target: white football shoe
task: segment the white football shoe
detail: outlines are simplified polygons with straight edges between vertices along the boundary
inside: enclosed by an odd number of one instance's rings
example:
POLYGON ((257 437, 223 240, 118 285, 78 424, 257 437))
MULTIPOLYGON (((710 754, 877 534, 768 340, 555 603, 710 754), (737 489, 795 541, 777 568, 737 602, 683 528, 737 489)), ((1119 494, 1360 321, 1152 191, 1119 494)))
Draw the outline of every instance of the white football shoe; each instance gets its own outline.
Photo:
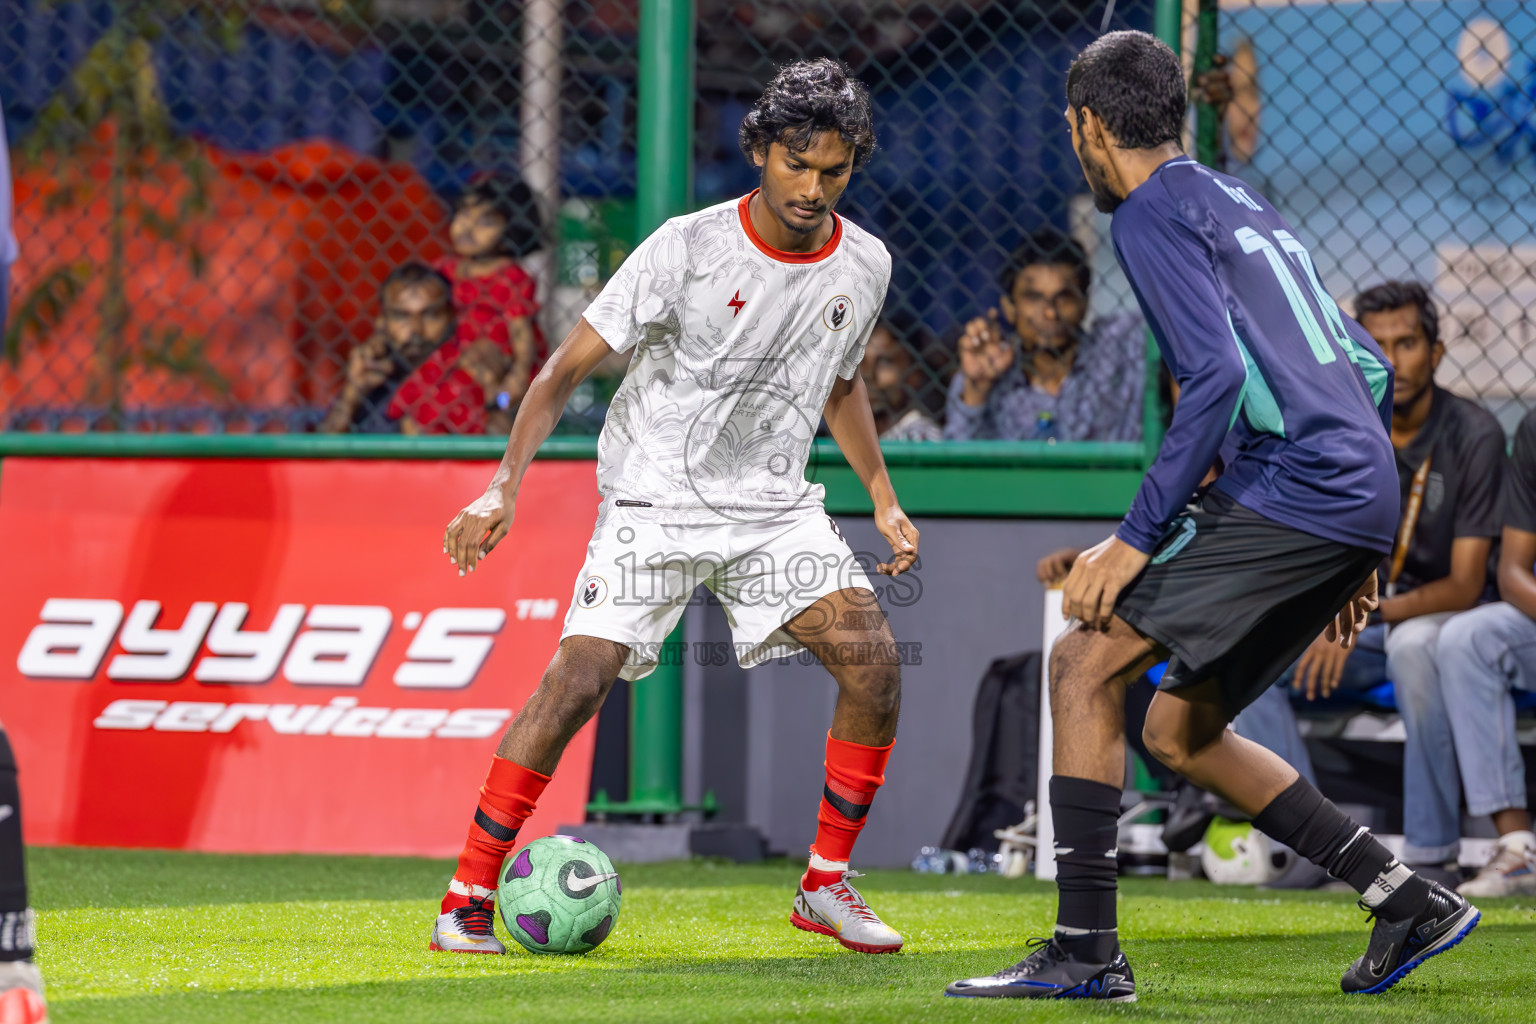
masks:
POLYGON ((490 897, 478 897, 470 896, 466 904, 439 915, 435 920, 429 941, 429 949, 435 951, 500 955, 506 952, 505 945, 494 935, 494 899, 490 897))
POLYGON ((903 944, 902 936, 879 919, 848 880, 861 876, 857 871, 844 871, 841 881, 814 891, 799 890, 794 901, 790 922, 795 928, 833 937, 846 948, 860 952, 873 954, 898 952, 903 944))
POLYGON ((1475 877, 1459 886, 1456 891, 1461 895, 1481 897, 1497 897, 1536 894, 1536 844, 1531 844, 1529 831, 1501 837, 1494 856, 1478 873, 1475 877))

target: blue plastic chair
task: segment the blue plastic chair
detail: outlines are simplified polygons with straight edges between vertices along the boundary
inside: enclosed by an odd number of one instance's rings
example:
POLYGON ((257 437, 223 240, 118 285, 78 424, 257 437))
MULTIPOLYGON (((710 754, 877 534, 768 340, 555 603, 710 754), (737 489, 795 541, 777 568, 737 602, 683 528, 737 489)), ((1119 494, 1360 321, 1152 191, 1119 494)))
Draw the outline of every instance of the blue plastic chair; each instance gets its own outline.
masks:
MULTIPOLYGON (((1316 707, 1323 709, 1346 706, 1363 706, 1376 711, 1397 712, 1394 685, 1391 681, 1385 681, 1366 690, 1353 693, 1336 694, 1325 701, 1317 702, 1316 707)), ((1517 713, 1536 711, 1536 692, 1516 690, 1513 695, 1517 713)), ((1167 669, 1167 661, 1155 665, 1145 673, 1145 678, 1154 685, 1159 684, 1167 669)))

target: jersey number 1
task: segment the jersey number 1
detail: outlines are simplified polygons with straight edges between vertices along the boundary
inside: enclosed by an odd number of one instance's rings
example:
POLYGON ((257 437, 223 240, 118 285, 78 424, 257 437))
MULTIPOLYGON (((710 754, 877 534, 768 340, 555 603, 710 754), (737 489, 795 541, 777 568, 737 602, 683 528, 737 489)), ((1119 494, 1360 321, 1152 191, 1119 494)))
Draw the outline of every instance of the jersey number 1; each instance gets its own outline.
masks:
POLYGON ((1374 400, 1379 403, 1385 391, 1386 371, 1369 352, 1362 352, 1354 343, 1345 328, 1337 304, 1322 286, 1309 252, 1291 233, 1277 229, 1274 242, 1250 226, 1236 229, 1235 238, 1246 254, 1262 252, 1282 289, 1317 361, 1324 365, 1334 362, 1337 358, 1328 336, 1362 372, 1366 378, 1374 400), (1307 303, 1298 282, 1281 250, 1293 258, 1301 267, 1326 323, 1326 332, 1307 303))

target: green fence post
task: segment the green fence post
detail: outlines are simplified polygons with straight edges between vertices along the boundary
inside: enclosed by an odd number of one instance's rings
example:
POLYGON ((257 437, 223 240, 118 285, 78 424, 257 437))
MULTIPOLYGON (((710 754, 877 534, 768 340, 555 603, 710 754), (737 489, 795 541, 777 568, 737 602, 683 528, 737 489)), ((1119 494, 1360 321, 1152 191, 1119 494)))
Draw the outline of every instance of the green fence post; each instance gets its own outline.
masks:
MULTIPOLYGON (((687 212, 692 202, 692 154, 695 48, 695 13, 693 0, 642 0, 640 7, 639 46, 639 107, 637 188, 639 237, 646 237, 670 217, 687 212)), ((659 667, 649 676, 632 684, 630 728, 630 811, 636 813, 674 814, 682 810, 682 654, 685 650, 681 624, 671 634, 659 655, 659 667)))
POLYGON ((640 3, 637 192, 639 238, 646 237, 670 217, 687 212, 692 201, 693 171, 692 151, 695 65, 695 13, 693 0, 644 0, 640 3))
POLYGON ((1173 49, 1175 53, 1181 53, 1182 19, 1183 0, 1156 0, 1154 16, 1154 34, 1173 49))
MULTIPOLYGON (((1196 78, 1212 69, 1217 48, 1219 0, 1199 0, 1193 73, 1196 78)), ((1196 159, 1204 165, 1215 167, 1219 160, 1220 126, 1215 106, 1200 101, 1196 106, 1196 124, 1195 141, 1196 159)))
MULTIPOLYGON (((1161 355, 1149 330, 1147 337, 1147 374, 1145 386, 1143 431, 1144 437, 1144 463, 1149 467, 1157 455, 1163 436, 1162 410, 1159 391, 1161 355)), ((1176 54, 1181 52, 1183 0, 1156 0, 1154 15, 1154 34, 1173 49, 1176 54)))

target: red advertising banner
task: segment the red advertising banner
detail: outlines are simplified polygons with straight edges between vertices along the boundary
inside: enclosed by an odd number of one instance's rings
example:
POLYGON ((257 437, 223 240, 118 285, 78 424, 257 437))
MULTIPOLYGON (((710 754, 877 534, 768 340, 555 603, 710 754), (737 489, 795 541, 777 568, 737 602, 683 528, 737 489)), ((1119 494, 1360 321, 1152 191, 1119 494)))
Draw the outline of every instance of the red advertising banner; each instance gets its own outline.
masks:
MULTIPOLYGON (((0 714, 20 762, 26 839, 31 843, 162 847, 214 851, 452 855, 460 849, 490 759, 506 723, 534 689, 557 643, 596 512, 598 496, 591 462, 535 462, 522 486, 514 531, 477 572, 461 579, 440 548, 441 531, 455 512, 483 489, 494 466, 462 462, 44 459, 5 459, 0 474, 0 714)), ((594 726, 576 737, 522 839, 548 834, 561 822, 581 821, 588 791, 594 726)))

